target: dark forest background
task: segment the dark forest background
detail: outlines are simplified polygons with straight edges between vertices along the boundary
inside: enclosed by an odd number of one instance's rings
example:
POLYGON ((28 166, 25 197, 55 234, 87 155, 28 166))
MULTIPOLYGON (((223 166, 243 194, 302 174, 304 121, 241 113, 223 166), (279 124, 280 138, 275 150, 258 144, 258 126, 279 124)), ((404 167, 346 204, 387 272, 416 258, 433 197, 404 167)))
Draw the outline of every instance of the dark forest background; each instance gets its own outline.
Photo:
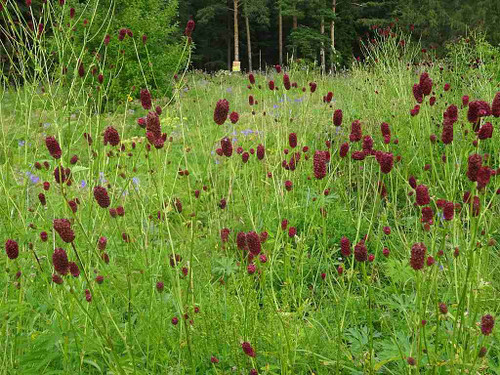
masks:
POLYGON ((322 45, 325 51, 325 63, 327 68, 333 67, 340 68, 348 66, 353 59, 360 55, 360 38, 371 37, 376 30, 392 26, 392 30, 411 32, 413 38, 421 40, 422 47, 435 50, 438 54, 444 51, 445 44, 473 31, 484 32, 488 42, 496 46, 500 44, 500 1, 484 0, 380 0, 371 1, 354 0, 179 0, 179 18, 181 22, 192 16, 197 23, 193 63, 196 68, 207 70, 226 69, 230 67, 235 56, 234 10, 237 9, 239 57, 243 71, 249 69, 248 35, 250 40, 253 69, 279 63, 279 20, 281 15, 282 25, 282 63, 292 56, 320 65, 322 45), (332 49, 331 27, 334 28, 334 49, 332 49))

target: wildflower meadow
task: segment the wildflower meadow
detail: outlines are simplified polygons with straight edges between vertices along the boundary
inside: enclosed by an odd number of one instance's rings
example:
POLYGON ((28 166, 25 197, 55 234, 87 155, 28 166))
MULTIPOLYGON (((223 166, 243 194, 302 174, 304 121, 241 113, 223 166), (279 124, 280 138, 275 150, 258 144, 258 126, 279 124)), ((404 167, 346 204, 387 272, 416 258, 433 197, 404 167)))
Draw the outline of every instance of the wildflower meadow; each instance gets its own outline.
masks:
POLYGON ((500 374, 500 332, 496 321, 500 311, 500 70, 500 51, 477 33, 457 40, 441 58, 398 28, 374 29, 373 35, 362 41, 363 54, 347 69, 325 74, 295 59, 254 72, 204 72, 189 68, 197 34, 204 31, 194 20, 183 21, 179 44, 171 46, 172 71, 157 72, 150 37, 134 28, 117 28, 89 8, 85 19, 71 1, 26 1, 28 7, 38 6, 41 12, 25 14, 15 0, 2 3, 2 47, 10 43, 0 90, 0 185, 1 232, 0 374, 500 374))

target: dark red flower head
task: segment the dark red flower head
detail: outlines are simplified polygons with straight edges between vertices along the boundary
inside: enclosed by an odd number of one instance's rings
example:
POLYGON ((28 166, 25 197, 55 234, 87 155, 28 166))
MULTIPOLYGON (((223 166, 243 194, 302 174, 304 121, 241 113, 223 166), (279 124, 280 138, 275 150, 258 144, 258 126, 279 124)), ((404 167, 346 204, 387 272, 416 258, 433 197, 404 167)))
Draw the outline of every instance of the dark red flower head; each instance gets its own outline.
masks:
POLYGON ((467 177, 468 177, 470 181, 475 182, 477 179, 477 175, 482 164, 482 159, 481 155, 477 154, 473 154, 468 157, 468 164, 467 177))
POLYGON ((111 144, 109 145, 115 146, 119 144, 120 142, 120 136, 118 132, 114 127, 110 126, 109 126, 105 129, 104 134, 104 145, 111 144))
POLYGON ((241 345, 243 350, 245 354, 251 357, 256 357, 256 355, 255 350, 254 350, 249 342, 243 342, 241 345))
POLYGON ((411 186, 414 190, 417 186, 416 178, 414 176, 410 176, 408 181, 410 186, 411 186))
POLYGON ((469 104, 467 116, 468 121, 474 124, 478 122, 481 117, 488 116, 491 114, 491 109, 488 103, 484 101, 473 101, 469 103, 469 104))
POLYGON ((314 174, 317 179, 323 179, 326 175, 327 168, 326 163, 327 163, 326 158, 325 152, 317 150, 314 155, 313 162, 314 174))
POLYGON ((257 147, 257 156, 258 160, 262 160, 264 158, 265 154, 265 149, 263 145, 261 144, 260 143, 257 147))
POLYGON ((324 100, 326 103, 330 103, 332 101, 333 97, 333 92, 329 91, 331 92, 328 92, 324 99, 324 100))
POLYGON ((487 166, 481 166, 477 173, 476 178, 477 184, 477 188, 480 189, 484 188, 489 182, 490 180, 492 170, 487 166))
POLYGON ((422 103, 423 99, 423 95, 422 86, 421 88, 420 84, 414 84, 412 91, 413 91, 413 95, 415 99, 418 103, 422 103))
POLYGON ((239 118, 239 114, 237 112, 233 111, 229 116, 231 123, 236 124, 238 122, 239 118))
POLYGON ((362 137, 362 133, 361 124, 359 120, 355 120, 351 125, 351 132, 349 138, 351 142, 356 142, 360 141, 362 137))
POLYGON ((458 109, 456 105, 450 105, 446 110, 443 115, 444 121, 449 123, 453 123, 457 121, 458 119, 458 109))
POLYGON ((46 198, 44 194, 43 193, 39 193, 38 197, 41 204, 41 205, 45 206, 46 204, 46 198))
POLYGON ((291 148, 293 148, 297 147, 297 134, 295 133, 290 133, 289 136, 289 144, 291 148))
POLYGON ((193 19, 189 19, 187 23, 185 28, 184 35, 190 38, 192 35, 193 30, 194 32, 195 26, 195 22, 193 19))
POLYGON ((454 123, 445 121, 443 124, 441 139, 444 145, 445 144, 451 144, 453 141, 453 124, 454 123))
POLYGON ((340 243, 341 251, 342 256, 347 257, 349 257, 351 254, 351 245, 350 240, 346 237, 344 235, 341 239, 340 243))
POLYGON ((492 138, 493 128, 491 122, 485 122, 480 128, 477 135, 479 139, 484 140, 490 138, 492 138))
POLYGON ((316 91, 317 85, 315 82, 310 82, 309 84, 310 88, 310 92, 313 93, 316 91))
POLYGON ((450 202, 448 201, 444 203, 443 208, 443 215, 444 219, 448 221, 452 220, 454 216, 454 212, 455 206, 453 202, 450 202))
POLYGON ((491 315, 487 314, 488 315, 484 315, 481 319, 481 330, 483 335, 487 335, 486 336, 491 334, 494 327, 494 319, 491 315))
POLYGON ((433 82, 431 78, 429 76, 427 72, 425 72, 421 74, 419 81, 419 85, 423 95, 426 96, 430 95, 432 91, 433 82))
POLYGON ((104 251, 106 249, 107 243, 107 238, 102 236, 102 237, 99 238, 97 246, 100 251, 104 251))
POLYGON ((13 260, 17 258, 19 254, 19 252, 18 243, 15 241, 11 239, 8 239, 5 244, 5 250, 7 255, 9 259, 13 260))
POLYGON ((500 117, 500 91, 498 92, 497 92, 493 100, 491 107, 491 114, 495 117, 500 117))
POLYGON ((85 69, 83 63, 84 62, 79 62, 78 71, 79 76, 82 78, 84 77, 85 73, 85 69))
POLYGON ((147 132, 151 133, 150 138, 152 139, 147 139, 154 145, 155 141, 161 139, 162 137, 161 127, 160 120, 158 113, 153 111, 149 111, 147 116, 146 119, 146 128, 147 132))
POLYGON ((63 275, 63 276, 67 274, 69 270, 69 263, 66 251, 64 249, 60 248, 56 248, 52 256, 52 260, 54 268, 59 274, 63 275))
POLYGON ((359 262, 363 262, 367 261, 368 257, 367 247, 366 246, 364 240, 362 240, 356 244, 354 250, 354 254, 355 260, 359 262))
POLYGON ((51 156, 56 159, 60 159, 62 154, 62 151, 58 142, 53 136, 48 136, 50 137, 46 137, 45 142, 47 148, 51 156))
POLYGON ((382 173, 387 174, 392 170, 394 158, 392 153, 387 152, 383 152, 378 159, 382 173))
POLYGON ((106 208, 109 207, 110 203, 110 199, 107 191, 105 187, 100 186, 96 186, 93 191, 94 197, 97 202, 102 208, 106 208))
POLYGON ((389 137, 390 139, 391 133, 390 128, 388 123, 384 122, 383 122, 380 127, 382 136, 385 137, 389 137))
POLYGON ((422 206, 426 205, 430 203, 430 199, 429 195, 428 188, 427 186, 422 184, 423 185, 420 185, 416 186, 415 191, 416 189, 416 201, 417 205, 422 206))
POLYGON ((70 262, 69 265, 69 270, 72 276, 76 278, 77 277, 80 275, 80 270, 78 266, 75 262, 70 262))
POLYGON ((275 84, 273 80, 272 80, 268 82, 268 86, 270 90, 274 90, 275 88, 275 84))
POLYGON ((254 85, 255 83, 255 77, 253 73, 250 73, 249 76, 249 80, 250 84, 254 85))
POLYGON ((346 142, 340 146, 339 154, 341 158, 342 158, 346 157, 349 151, 349 144, 346 142))
POLYGON ((74 231, 71 228, 71 223, 66 219, 54 219, 53 221, 53 225, 54 229, 59 235, 64 242, 69 243, 73 242, 75 237, 74 231))
POLYGON ((431 225, 433 224, 433 221, 434 213, 431 207, 427 206, 422 208, 422 213, 421 222, 424 223, 431 225))
POLYGON ((150 110, 152 107, 151 97, 151 93, 146 89, 142 89, 140 92, 140 98, 142 107, 146 110, 150 110))
POLYGON ((333 122, 335 126, 340 126, 342 125, 343 113, 341 109, 336 109, 333 115, 333 122))
POLYGON ((363 137, 362 148, 366 155, 370 154, 373 149, 373 139, 371 136, 367 135, 363 137))
POLYGON ((69 186, 70 181, 69 179, 70 177, 71 171, 69 168, 57 167, 54 170, 54 177, 56 182, 58 183, 62 183, 67 182, 69 186))
POLYGON ((214 120, 216 124, 221 125, 226 121, 229 111, 229 103, 226 99, 222 99, 217 102, 214 112, 214 120))
POLYGON ((410 264, 413 269, 415 270, 419 270, 423 268, 425 263, 425 259, 427 250, 426 246, 422 243, 416 243, 412 246, 411 251, 410 264))
POLYGON ((58 275, 57 274, 53 274, 52 276, 52 280, 54 283, 59 285, 63 283, 63 279, 58 275))
POLYGON ((220 232, 220 236, 221 240, 223 243, 228 242, 229 236, 230 231, 229 228, 222 228, 220 232))
POLYGON ((240 250, 244 250, 245 249, 247 245, 246 234, 243 232, 238 232, 236 240, 237 246, 240 250))
POLYGON ((290 90, 291 86, 290 80, 288 74, 284 74, 283 77, 283 81, 284 87, 286 90, 290 90))
POLYGON ((248 247, 249 252, 253 255, 256 256, 261 252, 261 245, 260 236, 255 232, 251 231, 246 234, 246 244, 248 247))
POLYGON ((233 149, 231 140, 227 137, 226 137, 221 140, 221 147, 223 154, 227 157, 231 157, 232 155, 233 149))

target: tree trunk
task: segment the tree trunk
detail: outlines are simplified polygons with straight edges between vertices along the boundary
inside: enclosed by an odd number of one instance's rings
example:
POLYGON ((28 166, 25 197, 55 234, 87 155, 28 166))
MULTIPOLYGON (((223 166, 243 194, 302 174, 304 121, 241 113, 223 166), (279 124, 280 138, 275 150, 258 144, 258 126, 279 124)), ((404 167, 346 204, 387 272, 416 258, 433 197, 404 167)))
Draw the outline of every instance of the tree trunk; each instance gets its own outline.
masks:
POLYGON ((282 65, 283 63, 283 59, 282 61, 283 55, 283 44, 282 39, 283 41, 282 34, 282 19, 281 6, 280 6, 278 19, 279 35, 279 64, 282 65))
POLYGON ((250 28, 248 15, 246 15, 245 18, 246 27, 247 41, 248 61, 249 66, 248 66, 250 73, 252 70, 252 56, 251 41, 250 28))
POLYGON ((232 47, 231 32, 231 19, 229 11, 227 14, 227 31, 226 35, 227 43, 227 66, 229 71, 231 71, 231 51, 232 47))
POLYGON ((295 14, 293 17, 293 29, 297 29, 298 25, 298 22, 297 17, 295 14))
MULTIPOLYGON (((320 55, 321 61, 321 68, 322 74, 325 74, 326 67, 325 50, 324 43, 322 40, 321 45, 320 55)), ((324 17, 321 17, 320 31, 322 36, 324 35, 325 31, 325 26, 324 17)))
POLYGON ((234 12, 234 59, 235 61, 239 61, 239 39, 238 18, 238 4, 239 0, 233 0, 234 12))
MULTIPOLYGON (((335 34, 334 36, 335 28, 335 22, 333 19, 330 24, 330 28, 331 48, 331 52, 332 56, 331 61, 331 69, 333 72, 333 66, 335 47, 335 34)), ((332 11, 335 16, 336 13, 336 0, 332 0, 332 11)))

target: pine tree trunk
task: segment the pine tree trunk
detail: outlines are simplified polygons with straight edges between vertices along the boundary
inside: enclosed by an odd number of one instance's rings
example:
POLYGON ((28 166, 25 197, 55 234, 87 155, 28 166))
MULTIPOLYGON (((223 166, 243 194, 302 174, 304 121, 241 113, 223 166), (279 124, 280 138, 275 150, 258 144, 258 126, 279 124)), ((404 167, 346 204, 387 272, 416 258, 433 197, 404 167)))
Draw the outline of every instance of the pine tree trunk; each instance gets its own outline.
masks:
POLYGON ((245 16, 246 29, 247 39, 247 45, 248 57, 249 71, 252 71, 252 57, 251 40, 250 29, 249 20, 248 16, 245 16))
POLYGON ((282 25, 282 19, 281 6, 280 6, 278 19, 279 35, 279 64, 282 65, 283 63, 283 43, 282 32, 283 34, 282 25))
POLYGON ((297 17, 295 14, 293 17, 293 29, 297 29, 298 25, 298 22, 297 17))
POLYGON ((239 61, 239 39, 238 18, 238 4, 239 0, 233 0, 234 12, 234 59, 235 61, 239 61))
MULTIPOLYGON (((325 50, 324 43, 322 40, 321 45, 320 55, 321 61, 321 68, 322 74, 325 74, 326 67, 325 50)), ((324 35, 325 31, 325 26, 324 17, 321 17, 320 31, 322 36, 324 35)))

